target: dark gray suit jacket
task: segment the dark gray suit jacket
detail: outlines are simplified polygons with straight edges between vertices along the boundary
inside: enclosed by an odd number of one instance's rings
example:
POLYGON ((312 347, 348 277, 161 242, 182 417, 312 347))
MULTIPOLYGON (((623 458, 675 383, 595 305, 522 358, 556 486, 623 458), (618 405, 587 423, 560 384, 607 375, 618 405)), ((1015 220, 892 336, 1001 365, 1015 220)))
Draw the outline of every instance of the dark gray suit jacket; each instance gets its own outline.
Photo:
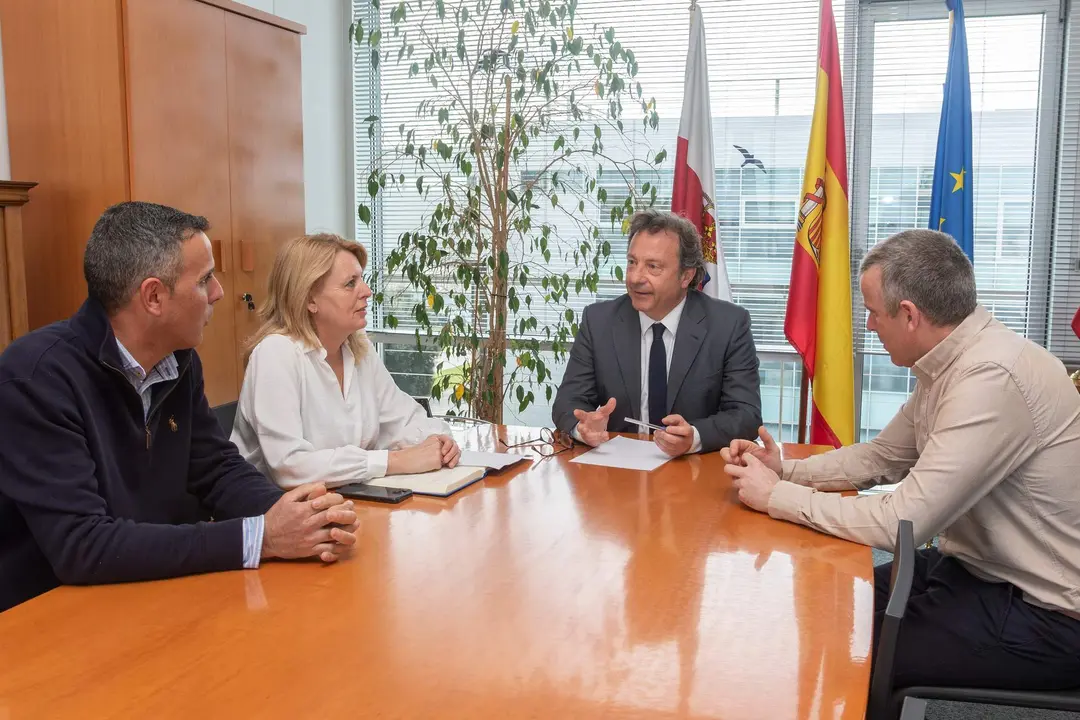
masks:
MULTIPOLYGON (((759 382, 759 363, 750 328, 750 314, 735 304, 713 299, 697 291, 690 291, 680 319, 668 376, 668 413, 680 414, 699 431, 703 452, 718 450, 737 438, 754 439, 762 422, 759 382)), ((637 432, 639 428, 623 421, 624 416, 641 420, 641 328, 639 316, 627 294, 613 300, 596 303, 586 308, 553 407, 553 420, 559 430, 570 433, 577 424, 574 409, 594 410, 613 396, 617 404, 607 426, 611 432, 637 432)))

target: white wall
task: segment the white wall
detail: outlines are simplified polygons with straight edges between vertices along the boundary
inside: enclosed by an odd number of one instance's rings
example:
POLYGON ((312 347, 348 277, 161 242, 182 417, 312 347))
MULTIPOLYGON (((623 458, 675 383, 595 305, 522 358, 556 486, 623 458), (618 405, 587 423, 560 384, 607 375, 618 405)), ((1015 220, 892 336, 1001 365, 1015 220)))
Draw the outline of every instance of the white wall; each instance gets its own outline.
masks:
POLYGON ((301 38, 305 181, 305 210, 307 231, 331 231, 350 238, 354 235, 351 106, 351 49, 347 38, 351 3, 347 0, 241 0, 245 4, 305 25, 308 33, 301 38))
POLYGON ((3 72, 2 47, 0 45, 0 180, 11 180, 10 169, 10 161, 7 130, 6 113, 3 72))
MULTIPOLYGON (((305 210, 307 231, 329 231, 351 238, 354 233, 352 198, 351 100, 350 73, 351 52, 347 37, 350 7, 349 0, 243 0, 249 5, 305 25, 308 32, 301 40, 305 175, 305 210)), ((2 59, 0 55, 0 180, 11 179, 3 88, 2 59)))

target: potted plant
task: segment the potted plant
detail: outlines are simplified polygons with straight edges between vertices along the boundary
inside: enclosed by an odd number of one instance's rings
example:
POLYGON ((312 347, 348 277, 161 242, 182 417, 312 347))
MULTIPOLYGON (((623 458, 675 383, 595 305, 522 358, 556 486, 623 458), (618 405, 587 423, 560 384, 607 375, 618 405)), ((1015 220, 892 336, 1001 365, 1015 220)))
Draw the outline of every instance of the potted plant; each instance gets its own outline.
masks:
POLYGON ((407 71, 408 81, 429 88, 408 118, 366 117, 369 135, 384 144, 367 170, 368 200, 357 207, 360 219, 370 226, 377 204, 420 198, 425 209, 410 231, 401 233, 373 283, 391 329, 404 312, 415 322, 417 342, 428 335, 440 351, 431 396, 448 398, 455 413, 502 423, 505 394, 510 393, 522 411, 542 392, 549 401, 554 391, 552 373, 540 350, 549 346, 556 361, 564 356, 577 329, 578 308, 593 298, 603 283, 622 282, 621 266, 609 266, 611 240, 624 234, 632 212, 657 201, 657 169, 668 153, 651 149, 643 138, 658 128, 657 110, 634 77, 639 69, 633 51, 620 45, 612 28, 582 28, 576 20, 576 0, 417 0, 396 3, 374 28, 358 19, 349 30, 357 52, 366 53, 373 71, 392 63, 407 71))

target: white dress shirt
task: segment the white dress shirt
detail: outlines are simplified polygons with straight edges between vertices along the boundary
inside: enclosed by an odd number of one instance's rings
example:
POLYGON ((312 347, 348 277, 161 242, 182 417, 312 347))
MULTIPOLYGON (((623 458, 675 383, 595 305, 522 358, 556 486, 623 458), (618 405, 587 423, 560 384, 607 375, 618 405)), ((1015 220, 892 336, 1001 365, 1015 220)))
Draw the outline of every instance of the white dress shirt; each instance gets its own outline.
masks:
POLYGON ((449 434, 449 428, 442 421, 428 417, 422 407, 409 395, 399 389, 372 346, 357 363, 347 345, 342 346, 344 369, 342 386, 326 359, 326 351, 283 335, 271 335, 262 340, 252 352, 244 378, 231 439, 246 459, 284 489, 322 480, 329 487, 383 477, 387 472, 388 451, 414 445, 434 434, 449 434))
MULTIPOLYGON (((649 418, 649 393, 648 388, 649 364, 653 339, 652 327, 656 322, 643 312, 638 312, 641 329, 641 404, 642 420, 655 425, 662 425, 662 418, 649 418)), ((675 342, 675 338, 686 301, 686 297, 660 321, 664 325, 663 339, 666 363, 665 374, 669 376, 675 342)), ((693 441, 688 453, 699 453, 701 448, 700 432, 693 426, 693 441)), ((575 426, 572 435, 580 441, 580 436, 575 426)), ((606 397, 602 399, 602 403, 607 401, 606 397)))

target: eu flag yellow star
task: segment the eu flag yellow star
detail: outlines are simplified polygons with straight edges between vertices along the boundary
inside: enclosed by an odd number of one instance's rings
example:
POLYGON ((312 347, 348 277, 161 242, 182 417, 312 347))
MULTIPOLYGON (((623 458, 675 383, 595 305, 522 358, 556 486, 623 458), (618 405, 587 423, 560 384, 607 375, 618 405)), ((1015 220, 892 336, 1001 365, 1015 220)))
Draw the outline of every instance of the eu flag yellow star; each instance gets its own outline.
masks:
POLYGON ((964 178, 966 173, 966 169, 962 167, 960 173, 949 173, 956 182, 952 191, 954 193, 964 188, 964 178))

